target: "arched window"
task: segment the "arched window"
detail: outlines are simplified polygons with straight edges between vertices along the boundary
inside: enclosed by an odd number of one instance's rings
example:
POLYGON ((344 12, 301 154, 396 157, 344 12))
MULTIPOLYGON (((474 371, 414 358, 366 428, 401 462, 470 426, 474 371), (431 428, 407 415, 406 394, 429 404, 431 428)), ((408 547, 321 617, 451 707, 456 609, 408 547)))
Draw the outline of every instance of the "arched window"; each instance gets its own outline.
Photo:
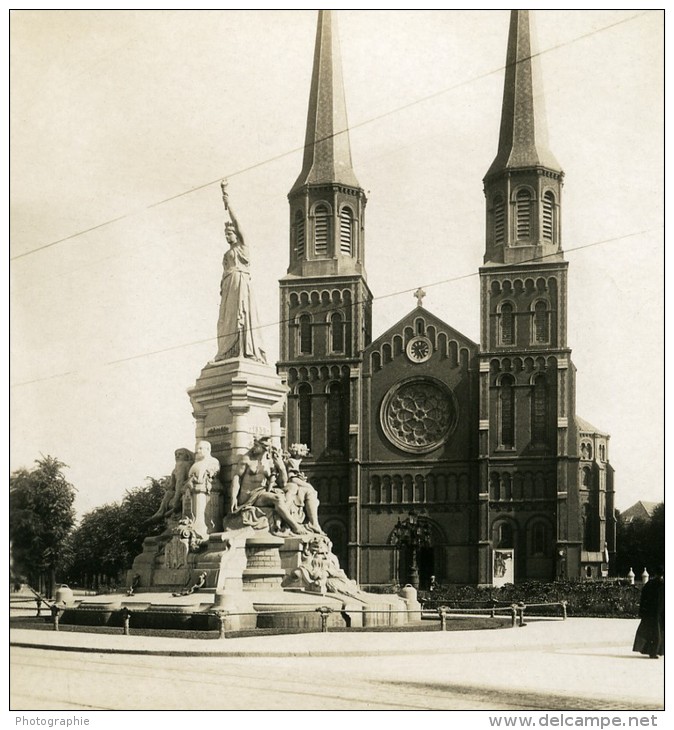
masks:
POLYGON ((530 543, 530 551, 533 556, 540 555, 538 556, 544 555, 548 552, 547 547, 548 543, 547 534, 548 531, 545 523, 538 521, 533 524, 531 528, 530 543))
POLYGON ((516 241, 527 240, 531 238, 531 203, 532 197, 530 191, 521 188, 516 195, 516 241))
POLYGON ((353 255, 353 217, 351 209, 345 206, 341 211, 340 216, 340 249, 341 253, 349 256, 353 255))
POLYGON ((334 383, 329 386, 328 392, 327 413, 327 448, 336 450, 345 451, 345 400, 343 394, 343 389, 341 383, 334 383))
POLYGON ((311 449, 312 425, 311 386, 305 383, 298 386, 298 399, 299 441, 311 449))
POLYGON ((534 311, 534 341, 537 343, 549 343, 549 324, 548 307, 546 302, 540 300, 535 304, 534 311))
POLYGON ((308 314, 304 314, 299 317, 299 350, 300 354, 312 354, 312 329, 311 318, 308 314))
POLYGON ((501 305, 500 312, 500 345, 510 345, 514 344, 514 314, 513 305, 508 302, 506 302, 501 305))
POLYGON ((303 258, 305 254, 305 224, 303 212, 298 210, 295 215, 295 244, 296 254, 298 258, 303 258))
POLYGON ((548 241, 555 241, 555 200, 554 195, 551 191, 547 191, 543 197, 543 238, 548 241))
POLYGON ((496 547, 501 548, 513 548, 514 546, 513 529, 511 524, 507 522, 503 522, 499 524, 497 532, 497 543, 496 547))
POLYGON ((504 376, 501 382, 500 395, 500 426, 501 446, 508 448, 514 448, 515 399, 514 379, 510 376, 504 376))
POLYGON ((330 319, 330 334, 331 352, 344 352, 344 321, 343 316, 339 313, 334 313, 330 319))
POLYGON ((505 206, 503 196, 497 196, 494 201, 493 206, 493 226, 494 244, 502 244, 505 239, 505 206))
POLYGON ((316 256, 326 256, 328 252, 328 222, 329 212, 327 206, 323 205, 318 205, 315 210, 315 217, 314 224, 315 228, 314 251, 316 256))
POLYGON ((533 445, 542 445, 547 443, 547 395, 546 380, 544 375, 538 375, 535 379, 533 384, 532 401, 531 428, 532 432, 531 437, 533 445))

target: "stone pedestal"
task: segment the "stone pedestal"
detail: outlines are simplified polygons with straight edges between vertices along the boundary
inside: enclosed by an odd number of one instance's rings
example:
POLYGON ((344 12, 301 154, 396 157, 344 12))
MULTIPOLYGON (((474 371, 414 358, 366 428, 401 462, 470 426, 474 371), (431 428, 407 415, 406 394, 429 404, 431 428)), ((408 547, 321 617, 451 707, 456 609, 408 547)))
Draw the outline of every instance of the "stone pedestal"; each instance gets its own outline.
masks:
MULTIPOLYGON (((208 363, 203 369, 194 387, 188 391, 196 421, 196 439, 210 442, 212 455, 220 461, 221 469, 219 477, 222 483, 225 500, 231 480, 231 468, 241 454, 245 453, 252 443, 253 437, 272 436, 279 446, 282 401, 287 391, 273 367, 248 359, 233 359, 208 363)), ((205 513, 209 532, 217 532, 222 529, 223 514, 226 509, 223 503, 223 493, 215 489, 208 497, 205 513)))
POLYGON ((284 544, 284 540, 268 533, 264 533, 247 539, 246 546, 247 564, 242 576, 244 591, 282 591, 281 583, 286 574, 281 564, 279 549, 284 544))

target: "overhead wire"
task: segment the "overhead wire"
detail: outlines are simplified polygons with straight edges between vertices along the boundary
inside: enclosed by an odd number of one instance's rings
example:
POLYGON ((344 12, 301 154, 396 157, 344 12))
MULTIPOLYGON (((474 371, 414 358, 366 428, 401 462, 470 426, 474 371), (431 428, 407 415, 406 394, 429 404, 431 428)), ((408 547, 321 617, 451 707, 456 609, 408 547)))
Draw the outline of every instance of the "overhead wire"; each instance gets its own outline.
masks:
MULTIPOLYGON (((427 289, 472 278, 481 274, 477 271, 438 280, 430 283, 398 290, 375 296, 370 300, 361 299, 352 301, 349 306, 356 306, 373 301, 378 301, 413 292, 418 288, 427 289)), ((218 337, 209 337, 187 342, 181 343, 157 350, 149 351, 102 363, 102 366, 110 366, 154 356, 181 349, 217 341, 218 337)), ((661 226, 591 242, 564 249, 562 253, 571 253, 601 245, 612 243, 662 230, 661 226)), ((75 370, 64 373, 48 376, 10 385, 13 388, 75 374, 75 370)), ((295 321, 295 316, 285 319, 281 319, 252 327, 253 330, 260 330, 275 326, 284 325, 295 321)), ((324 315, 343 309, 339 304, 320 308, 311 312, 316 315, 324 315)), ((532 263, 559 256, 559 252, 552 253, 523 260, 519 263, 532 263)), ((226 334, 234 335, 235 331, 226 334)))
MULTIPOLYGON (((107 220, 93 226, 10 257, 9 261, 15 261, 87 234, 104 227, 135 216, 218 183, 224 178, 231 179, 304 150, 307 144, 280 153, 210 181, 198 185, 138 209, 107 220)), ((367 125, 470 84, 481 80, 504 70, 506 65, 500 66, 394 108, 332 133, 312 143, 314 145, 367 125)), ((649 13, 649 9, 593 30, 535 53, 519 62, 544 55, 620 25, 637 19, 649 13)))

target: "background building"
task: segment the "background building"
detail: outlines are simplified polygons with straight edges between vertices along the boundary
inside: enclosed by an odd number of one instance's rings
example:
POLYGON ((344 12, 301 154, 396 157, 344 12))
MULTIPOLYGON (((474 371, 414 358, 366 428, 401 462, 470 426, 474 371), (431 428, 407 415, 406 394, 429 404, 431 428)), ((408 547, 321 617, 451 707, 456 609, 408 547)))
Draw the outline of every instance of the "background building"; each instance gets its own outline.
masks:
MULTIPOLYGON (((412 512, 424 529, 418 556, 422 586, 433 573, 439 582, 487 584, 499 579, 514 580, 599 577, 615 547, 613 471, 608 460, 609 438, 575 414, 575 372, 567 342, 567 265, 562 248, 562 169, 548 148, 536 56, 532 53, 528 11, 512 11, 497 154, 485 177, 486 233, 484 264, 480 269, 480 342, 476 344, 423 306, 423 291, 416 291, 417 306, 386 332, 372 340, 372 299, 365 270, 365 196, 352 167, 337 30, 331 11, 319 12, 302 172, 289 192, 290 216, 289 268, 280 283, 281 327, 278 369, 289 385, 286 443, 307 443, 312 453, 304 464, 320 494, 322 522, 349 574, 364 585, 406 581, 411 562, 410 548, 397 543, 397 524, 412 512)), ((479 245, 462 241, 460 230, 447 244, 447 257, 437 267, 450 268, 452 246, 479 245)), ((413 222, 404 234, 422 257, 424 242, 415 239, 413 222)))

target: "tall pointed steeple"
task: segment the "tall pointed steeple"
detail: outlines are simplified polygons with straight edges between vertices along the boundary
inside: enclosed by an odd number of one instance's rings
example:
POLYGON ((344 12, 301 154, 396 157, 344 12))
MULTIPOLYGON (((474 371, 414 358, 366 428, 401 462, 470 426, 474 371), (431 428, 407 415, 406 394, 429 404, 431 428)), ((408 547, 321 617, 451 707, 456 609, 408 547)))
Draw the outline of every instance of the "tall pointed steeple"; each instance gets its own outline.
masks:
POLYGON ((347 116, 343 82, 340 47, 336 19, 331 10, 319 10, 307 123, 304 154, 302 170, 291 191, 308 184, 339 183, 355 187, 359 187, 352 165, 347 116))
POLYGON ((484 179, 484 188, 487 201, 487 234, 485 263, 522 263, 562 258, 560 215, 561 190, 563 178, 561 167, 548 147, 544 100, 538 60, 533 32, 533 18, 528 10, 512 10, 510 21, 499 141, 497 154, 484 179))
POLYGON ((290 245, 288 275, 300 276, 364 275, 364 213, 366 198, 352 168, 352 164, 337 25, 333 10, 319 10, 302 170, 288 195, 290 206, 290 245))
POLYGON ((513 10, 511 13, 498 153, 485 177, 508 169, 541 166, 561 173, 561 167, 548 147, 547 127, 541 77, 537 52, 534 46, 535 40, 531 28, 533 21, 528 10, 513 10))

